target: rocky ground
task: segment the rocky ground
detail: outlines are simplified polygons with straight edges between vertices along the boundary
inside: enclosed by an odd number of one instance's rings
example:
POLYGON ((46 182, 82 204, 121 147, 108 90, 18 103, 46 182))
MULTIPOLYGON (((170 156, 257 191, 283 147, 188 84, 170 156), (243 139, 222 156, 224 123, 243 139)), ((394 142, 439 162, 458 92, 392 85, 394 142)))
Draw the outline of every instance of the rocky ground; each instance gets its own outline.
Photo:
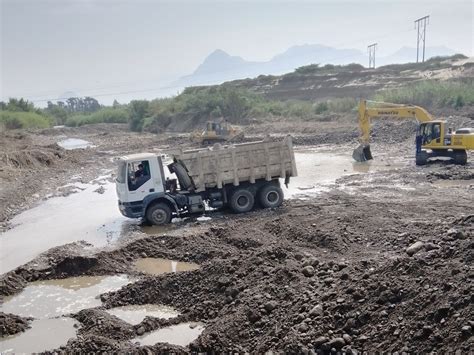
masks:
MULTIPOLYGON (((474 274, 474 212, 472 196, 474 185, 474 158, 471 153, 469 165, 455 166, 437 163, 423 167, 407 166, 401 169, 395 167, 367 175, 349 175, 339 179, 331 190, 310 199, 285 201, 283 206, 275 210, 257 210, 244 215, 221 215, 207 222, 185 221, 173 227, 184 235, 143 236, 118 246, 92 254, 79 243, 54 248, 31 262, 0 277, 0 294, 4 296, 18 293, 31 281, 82 275, 105 275, 126 273, 138 279, 118 291, 101 295, 103 306, 80 311, 72 316, 80 322, 77 338, 58 350, 65 353, 108 351, 149 352, 214 351, 256 352, 277 351, 313 353, 408 352, 416 353, 461 351, 466 354, 474 348, 473 288, 474 274), (151 347, 140 347, 130 339, 155 329, 188 321, 201 322, 206 326, 203 334, 186 348, 161 343, 151 347), (170 305, 180 311, 180 316, 167 320, 149 317, 137 325, 131 325, 103 311, 117 306, 146 303, 170 305), (133 267, 135 260, 145 257, 158 257, 198 263, 200 268, 194 271, 154 276, 139 273, 133 267)), ((15 167, 4 166, 0 176, 12 186, 27 186, 36 177, 52 176, 56 185, 80 169, 92 175, 113 165, 111 158, 118 153, 157 149, 186 138, 132 134, 117 126, 107 130, 95 127, 56 132, 52 130, 28 134, 23 138, 10 137, 2 139, 19 147, 27 140, 52 151, 52 163, 35 165, 35 169, 20 168, 31 175, 17 176, 15 167), (62 135, 72 134, 97 145, 84 151, 65 151, 51 145, 62 135)), ((304 144, 354 145, 357 134, 349 118, 339 118, 340 124, 300 124, 294 129, 295 141, 304 144)), ((412 126, 408 122, 375 126, 373 152, 385 159, 396 153, 412 159, 412 126)), ((38 181, 26 194, 23 207, 12 202, 13 208, 1 210, 4 223, 19 210, 35 203, 35 199, 26 195, 38 194, 37 200, 45 196, 44 182, 38 181)), ((13 334, 26 328, 29 320, 1 313, 3 335, 13 334)), ((453 125, 472 125, 470 117, 451 117, 453 125)), ((9 187, 0 191, 2 199, 17 195, 9 187)), ((288 133, 287 127, 274 126, 274 134, 288 133)), ((263 136, 263 126, 250 131, 263 136)))

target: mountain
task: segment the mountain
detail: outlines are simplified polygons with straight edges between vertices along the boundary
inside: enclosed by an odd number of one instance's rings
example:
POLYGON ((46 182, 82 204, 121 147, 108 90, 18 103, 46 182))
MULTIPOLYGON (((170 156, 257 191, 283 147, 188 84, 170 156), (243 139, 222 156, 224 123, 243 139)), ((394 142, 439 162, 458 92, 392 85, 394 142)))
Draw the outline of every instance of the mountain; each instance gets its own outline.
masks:
MULTIPOLYGON (((278 75, 290 72, 301 66, 317 63, 322 65, 330 63, 338 65, 356 63, 367 65, 368 59, 367 54, 357 49, 340 49, 317 44, 305 44, 291 47, 284 52, 276 55, 268 61, 259 62, 246 60, 239 56, 232 56, 219 48, 207 56, 192 74, 182 77, 172 85, 179 87, 198 85, 220 84, 225 81, 256 77, 260 75, 278 75)), ((416 48, 403 47, 394 53, 388 56, 375 58, 377 66, 386 64, 416 62, 416 48)), ((425 59, 436 56, 452 55, 456 52, 446 47, 426 47, 425 59)))

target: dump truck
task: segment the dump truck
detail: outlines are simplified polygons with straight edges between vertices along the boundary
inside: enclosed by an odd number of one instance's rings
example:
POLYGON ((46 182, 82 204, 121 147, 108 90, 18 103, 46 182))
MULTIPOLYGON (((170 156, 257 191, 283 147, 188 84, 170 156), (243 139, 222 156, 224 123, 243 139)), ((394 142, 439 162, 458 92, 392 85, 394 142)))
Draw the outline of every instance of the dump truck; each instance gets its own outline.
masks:
POLYGON ((258 205, 264 208, 275 208, 282 204, 284 196, 280 183, 281 178, 287 186, 291 178, 297 175, 295 160, 291 137, 287 136, 283 140, 275 142, 263 141, 224 146, 218 143, 211 147, 191 150, 173 149, 159 153, 143 153, 124 156, 119 159, 116 181, 116 188, 120 212, 125 216, 131 218, 143 218, 149 223, 157 225, 167 224, 175 217, 180 217, 191 214, 202 214, 208 209, 217 209, 228 207, 235 213, 248 212, 258 205))

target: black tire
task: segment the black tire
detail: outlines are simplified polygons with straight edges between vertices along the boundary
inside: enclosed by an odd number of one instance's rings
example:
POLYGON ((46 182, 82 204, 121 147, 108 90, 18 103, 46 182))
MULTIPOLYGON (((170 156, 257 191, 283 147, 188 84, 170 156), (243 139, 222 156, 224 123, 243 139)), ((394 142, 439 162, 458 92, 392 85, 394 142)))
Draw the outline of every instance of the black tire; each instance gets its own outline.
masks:
POLYGON ((274 184, 267 184, 261 188, 258 192, 258 199, 263 208, 275 208, 280 206, 283 202, 284 195, 282 189, 278 186, 274 184))
POLYGON ((427 152, 423 151, 422 151, 416 154, 416 165, 419 166, 426 165, 429 157, 427 152))
POLYGON ((156 225, 162 225, 170 223, 172 215, 170 207, 164 203, 155 203, 148 207, 146 214, 146 220, 150 223, 156 225))
POLYGON ((188 174, 188 173, 184 167, 179 163, 175 163, 173 166, 173 170, 175 173, 177 177, 180 184, 180 188, 183 190, 187 190, 192 187, 192 183, 191 179, 188 174))
POLYGON ((244 213, 249 211, 253 208, 255 200, 253 194, 247 189, 242 188, 234 191, 231 196, 229 203, 231 209, 236 213, 244 213))
POLYGON ((467 162, 467 154, 465 150, 457 150, 459 151, 455 151, 453 157, 455 165, 456 164, 461 165, 465 165, 467 162))

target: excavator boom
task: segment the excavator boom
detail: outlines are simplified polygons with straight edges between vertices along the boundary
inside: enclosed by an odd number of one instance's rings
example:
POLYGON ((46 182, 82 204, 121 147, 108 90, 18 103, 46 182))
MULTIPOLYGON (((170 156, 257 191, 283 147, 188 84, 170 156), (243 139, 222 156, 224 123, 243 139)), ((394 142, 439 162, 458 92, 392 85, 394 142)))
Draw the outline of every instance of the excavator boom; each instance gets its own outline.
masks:
POLYGON ((401 105, 386 103, 361 100, 358 109, 358 122, 361 133, 360 139, 360 144, 353 152, 352 156, 356 161, 361 162, 373 159, 370 148, 370 131, 371 119, 381 117, 387 117, 415 119, 421 122, 433 121, 433 117, 424 109, 418 106, 408 105, 401 105), (368 102, 370 106, 367 105, 368 102))

